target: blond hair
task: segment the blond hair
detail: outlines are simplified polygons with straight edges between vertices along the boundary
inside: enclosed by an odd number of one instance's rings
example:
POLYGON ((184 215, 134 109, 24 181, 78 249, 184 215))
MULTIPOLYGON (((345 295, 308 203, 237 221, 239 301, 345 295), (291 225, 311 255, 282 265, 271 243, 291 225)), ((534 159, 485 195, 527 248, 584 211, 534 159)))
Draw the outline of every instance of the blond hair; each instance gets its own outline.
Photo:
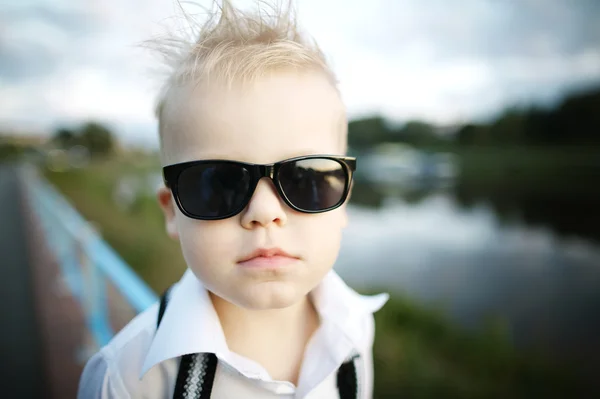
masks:
POLYGON ((208 10, 208 18, 202 25, 183 11, 188 28, 187 38, 180 33, 149 42, 163 57, 168 70, 168 75, 159 96, 155 112, 159 122, 159 136, 162 155, 165 138, 164 125, 162 121, 164 108, 172 89, 185 85, 217 82, 229 86, 235 83, 251 83, 266 73, 283 69, 316 70, 324 73, 337 90, 337 80, 323 53, 315 41, 301 32, 297 20, 297 14, 292 6, 292 0, 287 0, 287 4, 270 4, 264 1, 256 0, 256 9, 252 12, 245 12, 234 7, 229 0, 213 0, 213 10, 208 10))

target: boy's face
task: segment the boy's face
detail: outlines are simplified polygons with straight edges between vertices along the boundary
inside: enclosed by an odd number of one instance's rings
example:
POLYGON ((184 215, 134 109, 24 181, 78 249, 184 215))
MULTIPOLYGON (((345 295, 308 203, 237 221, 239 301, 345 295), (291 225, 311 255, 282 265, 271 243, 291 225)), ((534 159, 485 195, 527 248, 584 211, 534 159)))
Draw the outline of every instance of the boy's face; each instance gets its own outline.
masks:
MULTIPOLYGON (((339 251, 342 229, 347 222, 345 205, 325 213, 311 214, 301 213, 288 207, 279 196, 271 180, 263 177, 259 183, 249 203, 241 213, 227 219, 210 221, 191 219, 182 214, 175 204, 170 189, 159 189, 159 201, 165 214, 168 235, 180 241, 186 263, 212 293, 238 306, 253 309, 283 308, 296 303, 318 284, 334 264, 339 251), (249 267, 238 262, 256 250, 278 248, 299 259, 279 267, 249 267)), ((260 79, 254 86, 244 87, 200 89, 193 92, 183 89, 171 96, 163 114, 163 125, 172 142, 166 147, 168 163, 207 159, 223 159, 263 164, 275 162, 297 156, 316 154, 343 154, 345 150, 346 119, 343 105, 337 92, 322 74, 282 72, 260 79)))

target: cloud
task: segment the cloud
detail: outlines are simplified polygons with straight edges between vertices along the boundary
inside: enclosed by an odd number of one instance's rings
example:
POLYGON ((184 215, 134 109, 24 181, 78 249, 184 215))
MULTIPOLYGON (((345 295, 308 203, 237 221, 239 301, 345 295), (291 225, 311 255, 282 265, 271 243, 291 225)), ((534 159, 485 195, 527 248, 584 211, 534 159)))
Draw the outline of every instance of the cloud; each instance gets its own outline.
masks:
POLYGON ((2 11, 0 34, 0 75, 4 81, 14 83, 24 80, 52 76, 70 56, 73 49, 73 39, 93 34, 94 28, 101 29, 100 25, 96 24, 85 9, 53 7, 47 4, 34 4, 30 6, 16 2, 2 11))
POLYGON ((354 109, 360 109, 365 103, 363 98, 368 98, 372 108, 401 119, 413 117, 432 117, 440 121, 486 117, 511 103, 552 100, 571 87, 600 81, 600 26, 597 22, 600 12, 600 3, 591 1, 573 3, 527 0, 516 2, 493 0, 466 0, 458 2, 405 0, 396 2, 373 1, 361 18, 354 21, 354 29, 345 26, 353 44, 354 62, 339 66, 342 81, 349 81, 355 91, 350 89, 348 100, 354 109), (362 79, 360 87, 352 82, 362 79))
MULTIPOLYGON (((329 0, 299 0, 300 22, 323 48, 340 79, 342 94, 352 117, 377 111, 392 119, 424 118, 443 123, 486 117, 515 102, 552 101, 567 89, 600 81, 600 2, 589 0, 568 3, 557 0, 523 0, 516 2, 497 0, 465 0, 449 2, 442 0, 329 0)), ((90 118, 97 118, 113 124, 125 141, 138 141, 153 145, 157 143, 153 106, 161 80, 150 72, 157 59, 136 45, 160 32, 176 10, 171 1, 147 1, 89 0, 75 3, 64 0, 26 0, 0 6, 0 127, 13 126, 44 130, 90 118)), ((248 8, 249 0, 235 2, 248 8)))
POLYGON ((142 2, 129 2, 122 4, 114 0, 79 2, 79 7, 66 3, 35 0, 3 7, 0 34, 0 127, 20 127, 44 132, 63 124, 73 124, 89 119, 98 119, 115 126, 125 141, 137 141, 153 145, 157 143, 153 115, 153 97, 160 83, 149 75, 149 66, 155 60, 138 45, 152 35, 158 24, 170 12, 169 7, 142 7, 142 2))

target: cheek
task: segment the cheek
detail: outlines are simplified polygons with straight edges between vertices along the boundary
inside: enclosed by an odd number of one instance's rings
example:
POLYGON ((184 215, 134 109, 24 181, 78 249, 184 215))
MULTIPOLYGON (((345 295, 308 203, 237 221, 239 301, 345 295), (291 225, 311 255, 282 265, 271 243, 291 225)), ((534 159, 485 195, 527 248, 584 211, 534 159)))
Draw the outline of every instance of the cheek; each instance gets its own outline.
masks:
POLYGON ((320 263, 331 266, 337 257, 340 246, 342 236, 342 232, 346 221, 344 208, 339 208, 333 211, 320 214, 310 215, 301 215, 298 224, 302 226, 296 239, 303 247, 307 251, 306 255, 314 262, 320 263))
POLYGON ((231 227, 228 220, 220 221, 202 221, 189 219, 182 216, 178 221, 178 228, 182 252, 189 267, 196 272, 208 273, 213 274, 212 269, 217 271, 224 269, 218 264, 227 263, 235 252, 234 234, 231 234, 231 227))

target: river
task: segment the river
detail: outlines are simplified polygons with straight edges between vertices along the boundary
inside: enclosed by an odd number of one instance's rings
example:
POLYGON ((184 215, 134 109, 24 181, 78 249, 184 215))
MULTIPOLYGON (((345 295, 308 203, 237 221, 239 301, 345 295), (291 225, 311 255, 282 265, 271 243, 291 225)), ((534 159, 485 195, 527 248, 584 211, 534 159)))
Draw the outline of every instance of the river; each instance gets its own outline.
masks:
POLYGON ((550 223, 546 226, 534 226, 518 220, 506 222, 488 202, 476 202, 466 206, 458 201, 452 189, 438 190, 411 201, 389 189, 385 195, 364 189, 360 196, 364 198, 379 196, 376 201, 353 202, 348 208, 350 223, 345 232, 336 270, 353 287, 368 290, 386 291, 392 294, 404 294, 442 310, 450 318, 469 328, 477 327, 489 319, 503 319, 516 346, 532 347, 551 354, 567 353, 585 357, 591 353, 600 353, 600 245, 592 238, 563 235, 556 232, 550 223))

